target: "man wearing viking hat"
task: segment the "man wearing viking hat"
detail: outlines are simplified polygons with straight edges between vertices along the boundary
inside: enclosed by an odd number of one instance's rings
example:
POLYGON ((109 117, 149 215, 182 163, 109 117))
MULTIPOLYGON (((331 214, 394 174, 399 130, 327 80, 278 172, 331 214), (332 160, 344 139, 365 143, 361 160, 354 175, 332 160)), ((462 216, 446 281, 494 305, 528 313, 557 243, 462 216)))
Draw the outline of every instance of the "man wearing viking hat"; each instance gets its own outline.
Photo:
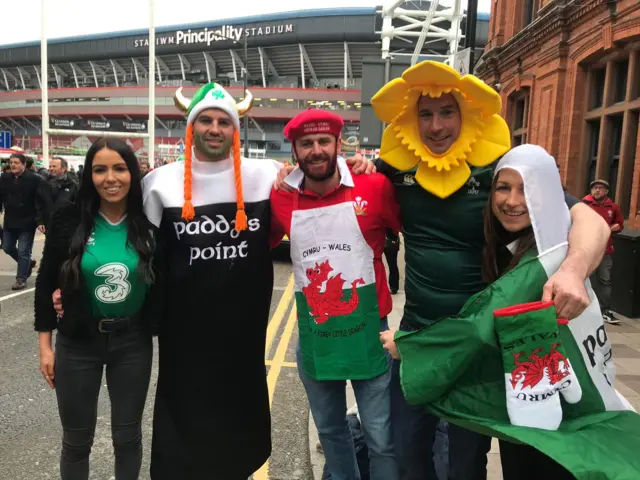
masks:
POLYGON ((149 220, 161 228, 169 255, 167 276, 172 294, 168 299, 159 337, 159 374, 154 414, 151 471, 153 480, 198 479, 211 478, 214 471, 218 478, 245 480, 267 460, 271 450, 269 405, 264 365, 264 345, 273 285, 273 272, 268 243, 269 221, 269 194, 278 169, 276 162, 240 158, 240 117, 250 109, 252 99, 249 93, 239 105, 219 84, 211 83, 199 89, 190 103, 177 91, 176 104, 187 113, 184 162, 176 162, 150 172, 144 179, 144 209, 149 220))
MULTIPOLYGON (((501 99, 495 91, 473 75, 462 76, 445 64, 425 61, 406 70, 401 77, 388 82, 370 101, 378 118, 387 124, 381 144, 379 171, 392 179, 401 211, 405 249, 405 288, 406 302, 400 330, 416 330, 442 317, 455 315, 470 297, 485 287, 481 275, 483 239, 483 211, 489 197, 495 162, 510 149, 510 133, 504 120, 500 117, 501 99)), ((561 316, 575 318, 589 303, 583 281, 599 263, 609 234, 607 227, 600 218, 572 197, 567 197, 573 223, 569 239, 570 252, 562 267, 545 286, 545 298, 554 298, 561 316)), ((424 408, 410 406, 404 398, 400 384, 399 362, 395 359, 392 371, 392 419, 395 448, 402 480, 437 479, 431 452, 439 419, 426 412, 424 408)), ((450 424, 449 433, 449 480, 474 480, 486 478, 486 454, 490 448, 490 439, 450 424)), ((393 339, 393 330, 380 335, 383 342, 393 339)), ((286 188, 284 182, 278 181, 278 188, 286 188)))
MULTIPOLYGON (((160 228, 167 245, 169 296, 159 336, 159 374, 154 415, 151 472, 153 480, 199 480, 212 477, 228 480, 245 480, 267 460, 271 451, 269 400, 264 366, 265 340, 273 286, 273 268, 269 250, 270 216, 269 196, 281 163, 271 160, 242 158, 240 151, 240 119, 251 109, 252 97, 248 91, 240 104, 218 84, 210 83, 199 89, 189 102, 178 89, 175 104, 187 114, 184 160, 150 172, 144 179, 144 207, 147 218, 160 228)), ((372 165, 364 161, 355 169, 361 173, 372 165)))

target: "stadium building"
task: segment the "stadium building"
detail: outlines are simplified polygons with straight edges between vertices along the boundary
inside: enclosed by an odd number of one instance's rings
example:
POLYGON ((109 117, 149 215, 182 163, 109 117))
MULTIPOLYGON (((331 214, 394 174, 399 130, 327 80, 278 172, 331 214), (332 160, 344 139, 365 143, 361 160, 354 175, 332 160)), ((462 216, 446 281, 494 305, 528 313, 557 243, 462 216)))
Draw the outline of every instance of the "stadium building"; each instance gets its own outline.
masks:
MULTIPOLYGON (((148 78, 155 74, 156 92, 155 156, 163 162, 180 154, 185 124, 183 115, 174 105, 173 95, 179 86, 188 98, 203 84, 213 81, 223 84, 238 100, 244 97, 243 85, 246 68, 248 87, 255 99, 249 121, 248 136, 250 155, 289 158, 292 150, 282 134, 285 122, 309 106, 330 109, 340 114, 345 120, 344 138, 357 139, 362 105, 363 58, 381 58, 383 22, 382 9, 373 7, 311 10, 248 17, 156 29, 156 72, 148 72, 148 30, 132 31, 50 40, 48 44, 48 73, 50 128, 96 131, 146 132, 148 117, 148 78)), ((0 129, 13 132, 12 143, 32 152, 39 152, 42 142, 40 75, 40 43, 33 42, 0 46, 0 129)), ((396 58, 418 55, 420 59, 435 55, 447 55, 452 39, 426 32, 458 29, 453 42, 464 38, 464 12, 434 5, 430 12, 430 2, 413 1, 401 6, 405 9, 414 9, 423 23, 425 12, 433 25, 427 28, 418 52, 410 38, 397 35, 390 41, 391 57, 396 58)), ((52 153, 83 153, 94 137, 51 136, 52 153)), ((477 59, 487 41, 489 14, 479 14, 476 29, 477 59)), ((146 155, 146 139, 129 139, 138 155, 146 155)), ((406 13, 394 19, 395 26, 412 23, 406 13)))

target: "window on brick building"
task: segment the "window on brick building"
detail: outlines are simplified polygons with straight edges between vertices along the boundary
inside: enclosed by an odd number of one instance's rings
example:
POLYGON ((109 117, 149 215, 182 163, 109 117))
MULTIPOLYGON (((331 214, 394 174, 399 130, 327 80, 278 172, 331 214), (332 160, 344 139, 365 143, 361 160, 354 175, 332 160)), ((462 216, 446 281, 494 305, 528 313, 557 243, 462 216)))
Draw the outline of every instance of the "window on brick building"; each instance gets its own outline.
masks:
POLYGON ((610 183, 609 197, 619 204, 626 218, 629 214, 632 197, 632 181, 638 140, 640 107, 637 98, 640 94, 640 51, 632 51, 624 58, 606 61, 606 65, 601 64, 586 68, 590 79, 588 106, 584 116, 586 122, 585 137, 586 185, 584 190, 589 191, 589 185, 597 176, 606 180, 610 183))
POLYGON ((538 0, 523 0, 523 4, 522 6, 523 10, 522 15, 522 29, 528 25, 533 22, 537 9, 538 0))
POLYGON ((603 106, 604 100, 605 83, 606 75, 606 68, 600 68, 602 69, 593 70, 592 75, 591 100, 591 108, 598 108, 603 106))
POLYGON ((526 93, 518 93, 510 99, 511 107, 510 129, 512 134, 512 145, 515 146, 521 145, 527 143, 528 131, 529 101, 529 94, 527 89, 526 93))
POLYGON ((623 61, 616 63, 615 70, 615 103, 624 102, 626 97, 627 89, 627 80, 629 67, 629 63, 628 59, 623 61))
POLYGON ((596 177, 596 173, 598 153, 600 132, 600 120, 589 122, 589 141, 587 177, 587 192, 589 189, 589 185, 596 177))
POLYGON ((610 187, 609 194, 610 198, 616 198, 616 186, 620 164, 620 160, 622 137, 623 117, 621 115, 608 117, 611 124, 611 142, 609 143, 608 160, 608 177, 610 180, 610 187))

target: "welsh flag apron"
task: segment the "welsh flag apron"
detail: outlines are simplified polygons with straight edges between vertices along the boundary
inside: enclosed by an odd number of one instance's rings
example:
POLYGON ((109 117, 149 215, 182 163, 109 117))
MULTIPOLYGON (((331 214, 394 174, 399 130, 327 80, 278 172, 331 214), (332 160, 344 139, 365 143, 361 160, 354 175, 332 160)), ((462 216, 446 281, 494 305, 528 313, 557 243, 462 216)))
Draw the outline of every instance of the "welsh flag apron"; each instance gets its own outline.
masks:
POLYGON ((298 210, 299 192, 295 191, 290 237, 302 363, 305 373, 316 380, 371 379, 384 373, 388 367, 387 359, 379 339, 380 319, 377 299, 373 252, 361 232, 351 199, 351 188, 345 187, 345 202, 334 205, 306 210, 298 210))

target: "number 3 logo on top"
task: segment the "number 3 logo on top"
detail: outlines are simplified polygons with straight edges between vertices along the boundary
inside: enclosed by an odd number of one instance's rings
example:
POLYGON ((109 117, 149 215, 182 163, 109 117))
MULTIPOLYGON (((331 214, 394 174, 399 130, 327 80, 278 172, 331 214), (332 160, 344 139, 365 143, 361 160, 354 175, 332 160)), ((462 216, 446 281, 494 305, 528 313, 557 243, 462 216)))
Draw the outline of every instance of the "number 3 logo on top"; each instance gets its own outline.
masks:
POLYGON ((95 295, 101 302, 108 303, 116 303, 123 302, 128 296, 131 290, 131 285, 127 280, 129 273, 127 266, 121 263, 113 262, 102 266, 93 273, 97 276, 106 277, 105 284, 98 286, 95 290, 95 295))

